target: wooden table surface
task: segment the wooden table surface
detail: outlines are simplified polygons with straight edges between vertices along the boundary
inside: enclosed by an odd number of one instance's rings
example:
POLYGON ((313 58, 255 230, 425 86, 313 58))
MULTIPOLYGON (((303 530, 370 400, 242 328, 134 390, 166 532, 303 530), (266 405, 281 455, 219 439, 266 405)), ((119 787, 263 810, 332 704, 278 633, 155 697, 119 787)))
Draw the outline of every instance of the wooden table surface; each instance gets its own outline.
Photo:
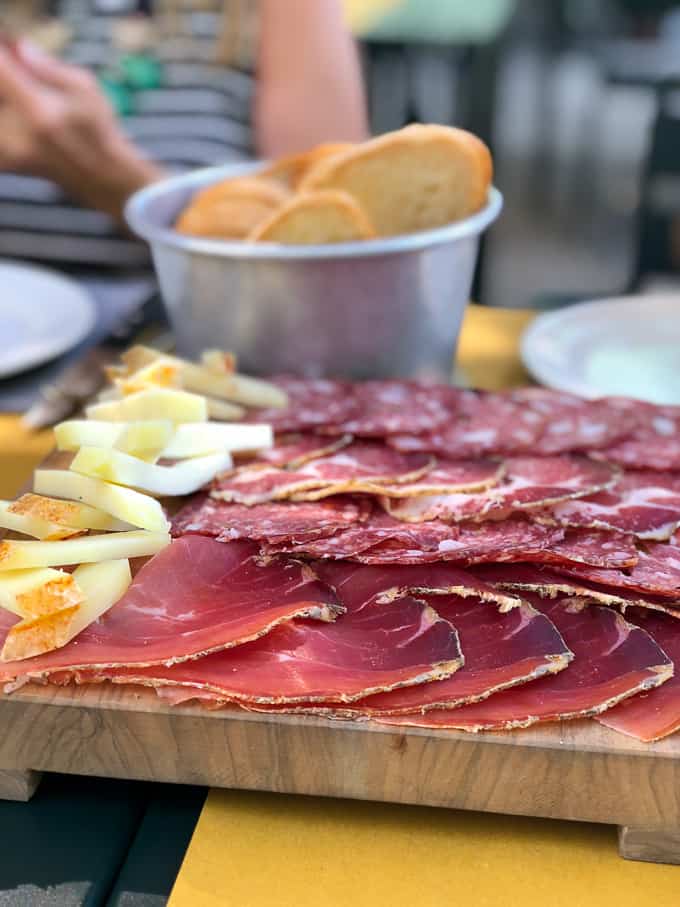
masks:
MULTIPOLYGON (((427 907, 453 901, 483 907, 546 907, 598 907, 609 902, 621 907, 680 903, 680 867, 624 862, 617 854, 615 827, 422 808, 236 791, 212 791, 199 821, 170 900, 171 907, 213 907, 275 904, 281 907, 382 905, 427 907)), ((527 382, 517 355, 518 338, 532 316, 530 312, 469 307, 460 343, 458 370, 471 385, 493 389, 527 382)), ((0 416, 0 497, 12 497, 52 446, 51 432, 31 435, 22 430, 17 416, 0 416)))

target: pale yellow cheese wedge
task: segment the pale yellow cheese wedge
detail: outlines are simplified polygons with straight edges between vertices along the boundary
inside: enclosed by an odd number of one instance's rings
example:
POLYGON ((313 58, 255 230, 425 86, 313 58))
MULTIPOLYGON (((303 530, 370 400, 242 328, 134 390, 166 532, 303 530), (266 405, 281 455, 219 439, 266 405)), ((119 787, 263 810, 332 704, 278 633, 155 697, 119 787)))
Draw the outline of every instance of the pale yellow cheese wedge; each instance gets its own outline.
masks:
POLYGON ((55 540, 67 538, 80 534, 83 530, 63 525, 33 516, 11 512, 12 502, 8 501, 0 501, 0 528, 26 535, 43 540, 55 540))
POLYGON ((97 564, 80 566, 74 573, 74 581, 84 596, 82 602, 53 613, 23 620, 13 626, 7 635, 0 657, 2 661, 19 660, 39 655, 64 646, 112 607, 123 596, 132 579, 128 559, 118 559, 97 564))
POLYGON ((168 532, 150 532, 142 530, 124 532, 87 536, 67 540, 46 542, 5 540, 0 543, 0 571, 9 570, 21 570, 36 567, 49 567, 85 563, 94 563, 113 559, 152 556, 171 542, 168 532))
POLYGON ((153 498, 142 493, 68 470, 56 470, 45 469, 34 472, 34 490, 40 493, 82 502, 103 510, 130 525, 151 531, 166 531, 169 525, 160 503, 153 498))
POLYGON ((113 383, 121 392, 124 396, 154 387, 181 388, 181 382, 180 365, 165 358, 159 358, 133 373, 122 377, 118 376, 113 378, 113 383))
POLYGON ((61 423, 54 428, 58 449, 68 451, 76 451, 83 446, 94 446, 108 448, 114 447, 134 456, 149 460, 156 458, 173 436, 174 424, 171 420, 152 419, 143 421, 125 422, 112 422, 96 420, 73 420, 61 423))
POLYGON ((207 421, 208 415, 208 407, 206 401, 202 396, 184 391, 159 388, 157 389, 143 390, 117 400, 94 404, 86 408, 87 419, 93 419, 118 422, 153 419, 166 419, 175 423, 207 421))
POLYGON ((179 496, 197 491, 219 473, 233 466, 230 453, 211 454, 182 461, 170 466, 154 465, 116 450, 93 447, 82 447, 75 456, 70 466, 71 471, 160 496, 179 496))
POLYGON ((60 530, 65 537, 87 530, 114 531, 129 529, 131 524, 115 518, 103 510, 78 502, 61 500, 27 492, 17 500, 9 504, 8 513, 14 520, 22 519, 24 528, 20 531, 38 538, 45 539, 58 538, 60 530), (56 530, 51 535, 43 535, 38 532, 42 526, 55 526, 56 530))
POLYGON ((221 424, 208 422, 177 425, 173 436, 161 453, 162 458, 177 459, 200 456, 217 452, 249 452, 270 448, 273 444, 273 433, 270 425, 250 424, 221 424))
POLYGON ((73 574, 50 568, 36 568, 32 569, 0 572, 0 607, 24 618, 31 618, 77 605, 83 601, 84 593, 77 584, 73 574))

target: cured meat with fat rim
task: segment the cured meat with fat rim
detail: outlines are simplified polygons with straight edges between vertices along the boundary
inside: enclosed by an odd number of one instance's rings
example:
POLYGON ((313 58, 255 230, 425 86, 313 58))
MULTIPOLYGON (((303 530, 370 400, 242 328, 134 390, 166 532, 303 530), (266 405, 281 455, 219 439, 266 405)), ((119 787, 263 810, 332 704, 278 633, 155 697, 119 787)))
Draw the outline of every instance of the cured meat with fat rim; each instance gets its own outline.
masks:
POLYGON ((680 546, 670 543, 649 543, 639 548, 637 564, 625 570, 599 568, 581 564, 568 564, 560 567, 560 572, 578 579, 586 579, 601 585, 632 591, 647 596, 676 599, 680 599, 680 546))
POLYGON ((680 627, 675 618, 636 610, 628 613, 626 618, 648 632, 674 662, 676 667, 673 677, 659 687, 636 695, 598 717, 600 723, 614 730, 647 742, 654 742, 680 730, 680 672, 677 667, 680 663, 680 627))
POLYGON ((501 481, 505 471, 505 465, 491 460, 466 460, 456 461, 438 458, 435 466, 421 477, 412 481, 392 485, 388 484, 377 486, 373 489, 374 493, 391 498, 396 498, 436 494, 450 494, 460 492, 473 492, 493 487, 501 481))
POLYGON ((296 468, 306 462, 332 453, 348 445, 352 440, 351 435, 344 435, 338 438, 326 438, 310 433, 295 433, 276 437, 274 447, 259 452, 254 462, 266 463, 278 467, 296 468))
POLYGON ((288 407, 281 408, 253 409, 246 419, 251 422, 258 422, 270 424, 276 433, 312 430, 324 425, 341 423, 351 417, 356 408, 352 383, 343 381, 324 379, 308 379, 285 375, 272 378, 272 382, 285 391, 288 397, 288 407))
POLYGON ((294 503, 290 502, 272 502, 250 506, 217 500, 203 494, 197 496, 177 513, 172 522, 172 535, 199 534, 214 537, 224 542, 242 538, 247 539, 268 540, 273 543, 303 541, 327 536, 358 523, 367 517, 370 511, 370 501, 355 499, 340 495, 317 502, 294 503))
POLYGON ((377 484, 387 484, 411 481, 425 474, 435 463, 429 456, 422 454, 402 454, 376 442, 357 441, 331 454, 307 462, 292 470, 257 464, 224 475, 216 480, 211 493, 215 498, 243 503, 249 505, 288 498, 307 491, 306 499, 314 499, 344 492, 356 492, 372 488, 377 484))
POLYGON ((680 471, 680 406, 657 406, 637 401, 613 399, 609 401, 611 406, 617 406, 620 410, 634 413, 638 423, 630 436, 596 453, 597 456, 628 468, 667 471, 680 471))
POLYGON ((573 599, 548 601, 530 595, 530 602, 552 621, 575 657, 566 670, 496 694, 486 700, 456 709, 432 710, 424 714, 379 718, 384 723, 433 728, 450 728, 475 732, 483 730, 503 730, 527 727, 538 722, 588 717, 600 714, 635 693, 654 688, 669 680, 673 672, 673 663, 649 634, 628 622, 616 611, 606 608, 575 603, 573 599))
POLYGON ((668 540, 680 524, 680 474, 666 474, 649 471, 626 472, 611 489, 585 498, 558 503, 544 517, 564 526, 591 527, 616 532, 630 533, 641 539, 668 540))
POLYGON ((318 632, 321 623, 301 620, 282 625, 260 639, 233 649, 169 667, 124 668, 98 672, 98 677, 118 682, 151 685, 178 685, 211 691, 217 698, 244 703, 277 703, 322 700, 349 702, 367 695, 449 676, 461 667, 463 660, 456 630, 423 601, 407 596, 397 597, 384 604, 363 595, 350 595, 345 588, 343 595, 346 611, 341 620, 323 625, 331 632, 318 632))
MULTIPOLYGON (((314 618, 309 625, 332 620, 343 610, 334 592, 319 580, 308 566, 281 558, 261 564, 256 544, 245 542, 222 543, 199 536, 187 536, 175 541, 142 567, 123 598, 104 615, 63 648, 27 660, 0 663, 0 682, 42 677, 53 672, 79 668, 97 670, 113 665, 172 664, 254 640, 295 617, 314 618)), ((16 618, 0 610, 3 631, 7 631, 16 618)))
POLYGON ((550 457, 511 457, 504 462, 506 474, 498 484, 484 491, 471 494, 424 495, 402 499, 380 498, 382 506, 396 518, 407 521, 419 522, 436 519, 452 522, 472 520, 498 519, 511 512, 545 507, 556 502, 590 495, 613 486, 618 476, 617 471, 604 463, 597 463, 585 457, 563 455, 550 457))

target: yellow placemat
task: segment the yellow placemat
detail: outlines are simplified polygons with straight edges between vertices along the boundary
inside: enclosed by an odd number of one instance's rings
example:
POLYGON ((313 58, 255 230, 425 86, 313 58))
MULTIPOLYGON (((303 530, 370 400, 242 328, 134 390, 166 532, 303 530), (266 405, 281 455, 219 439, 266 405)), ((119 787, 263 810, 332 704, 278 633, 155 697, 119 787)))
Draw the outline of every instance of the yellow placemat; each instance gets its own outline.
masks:
POLYGON ((536 313, 525 309, 501 309, 470 305, 466 312, 459 340, 457 362, 457 376, 470 386, 494 390, 526 384, 530 379, 521 363, 518 351, 519 338, 536 313))
POLYGON ((209 796, 169 902, 169 907, 346 907, 444 907, 453 903, 477 907, 644 907, 680 903, 680 868, 622 861, 616 851, 616 830, 611 827, 415 807, 243 792, 213 791, 209 796))
POLYGON ((15 415, 0 414, 0 498, 7 499, 13 498, 30 479, 33 470, 48 454, 54 443, 52 431, 30 432, 23 428, 20 418, 15 415))

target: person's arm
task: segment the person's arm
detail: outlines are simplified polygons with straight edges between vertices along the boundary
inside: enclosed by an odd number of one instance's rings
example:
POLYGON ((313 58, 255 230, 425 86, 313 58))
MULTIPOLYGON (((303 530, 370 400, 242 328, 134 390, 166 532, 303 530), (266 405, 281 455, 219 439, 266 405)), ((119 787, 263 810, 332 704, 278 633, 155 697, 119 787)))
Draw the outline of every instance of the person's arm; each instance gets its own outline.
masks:
POLYGON ((368 129, 361 71, 356 47, 344 23, 340 0, 260 0, 261 19, 254 121, 257 151, 260 156, 270 158, 304 150, 322 142, 339 141, 357 142, 368 138, 368 129))

